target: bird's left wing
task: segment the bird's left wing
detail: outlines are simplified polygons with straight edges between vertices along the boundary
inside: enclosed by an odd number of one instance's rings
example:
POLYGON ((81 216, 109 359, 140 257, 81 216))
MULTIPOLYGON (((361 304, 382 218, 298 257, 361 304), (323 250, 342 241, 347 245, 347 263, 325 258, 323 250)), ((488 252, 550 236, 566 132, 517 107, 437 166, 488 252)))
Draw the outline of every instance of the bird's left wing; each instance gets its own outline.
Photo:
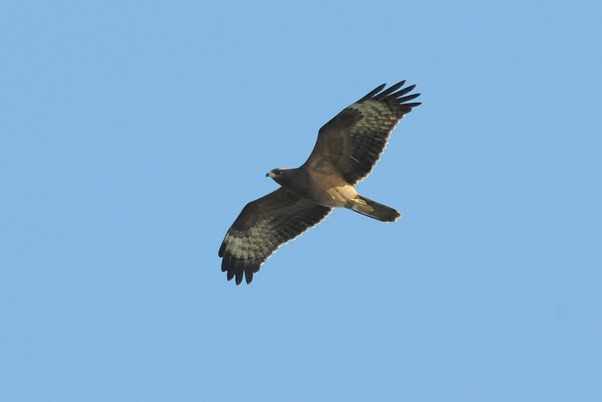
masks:
POLYGON ((237 285, 241 283, 244 274, 247 284, 252 281, 254 273, 258 272, 261 264, 283 244, 295 238, 308 229, 316 225, 328 215, 331 209, 301 198, 286 188, 282 187, 273 192, 247 204, 228 231, 221 245, 218 255, 223 258, 221 268, 223 272, 227 272, 227 280, 235 278, 237 285))
POLYGON ((421 94, 408 94, 414 89, 415 85, 403 87, 406 81, 402 81, 384 90, 385 84, 378 87, 342 111, 320 129, 316 144, 310 156, 303 166, 311 168, 318 168, 322 165, 330 165, 335 166, 343 178, 349 183, 353 185, 368 175, 372 170, 386 146, 390 134, 404 115, 420 104, 419 102, 410 102, 421 94))

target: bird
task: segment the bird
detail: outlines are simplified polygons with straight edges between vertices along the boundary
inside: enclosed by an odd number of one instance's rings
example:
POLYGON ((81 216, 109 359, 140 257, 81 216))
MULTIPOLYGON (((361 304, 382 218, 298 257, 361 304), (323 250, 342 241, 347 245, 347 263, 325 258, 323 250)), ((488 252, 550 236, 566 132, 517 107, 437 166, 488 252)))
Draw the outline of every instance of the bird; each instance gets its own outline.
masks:
POLYGON ((218 256, 222 258, 221 271, 227 273, 228 282, 234 278, 237 286, 244 280, 249 284, 264 262, 282 245, 294 239, 310 228, 318 224, 335 208, 345 208, 382 222, 393 222, 402 216, 397 210, 360 195, 355 188, 356 184, 369 175, 380 158, 394 129, 402 118, 422 102, 411 102, 421 94, 412 92, 416 85, 405 86, 405 80, 386 88, 386 84, 382 84, 343 110, 321 127, 313 150, 304 164, 297 168, 276 168, 265 174, 280 185, 278 189, 246 205, 228 230, 219 249, 218 256))

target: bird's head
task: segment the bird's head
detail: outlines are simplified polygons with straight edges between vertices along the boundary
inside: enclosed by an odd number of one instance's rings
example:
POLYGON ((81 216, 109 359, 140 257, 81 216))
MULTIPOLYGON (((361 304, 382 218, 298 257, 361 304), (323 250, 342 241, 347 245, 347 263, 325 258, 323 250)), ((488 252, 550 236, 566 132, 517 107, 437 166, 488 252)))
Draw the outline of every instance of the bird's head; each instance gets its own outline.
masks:
POLYGON ((271 178, 278 183, 282 185, 287 181, 290 176, 291 173, 294 169, 277 168, 270 171, 266 174, 266 177, 270 177, 271 178))

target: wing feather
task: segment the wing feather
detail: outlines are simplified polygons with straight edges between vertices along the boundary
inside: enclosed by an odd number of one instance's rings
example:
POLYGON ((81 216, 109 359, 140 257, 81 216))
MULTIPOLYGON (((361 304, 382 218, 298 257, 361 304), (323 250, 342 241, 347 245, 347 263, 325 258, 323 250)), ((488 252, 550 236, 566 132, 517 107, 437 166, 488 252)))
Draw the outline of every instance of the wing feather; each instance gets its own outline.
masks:
POLYGON ((353 185, 367 176, 372 170, 386 147, 389 136, 403 116, 422 103, 418 102, 408 102, 418 97, 419 93, 408 95, 416 86, 412 85, 402 88, 406 81, 402 81, 384 90, 385 84, 378 87, 342 111, 320 129, 316 144, 310 156, 303 166, 310 169, 315 169, 325 165, 334 165, 346 181, 353 185))
POLYGON ((282 245, 298 236, 324 219, 329 213, 331 209, 301 198, 288 189, 282 187, 277 190, 246 205, 228 231, 217 254, 223 258, 221 268, 223 272, 227 272, 227 280, 235 279, 237 285, 241 283, 244 276, 248 284, 252 281, 254 273, 259 272, 260 265, 282 245))

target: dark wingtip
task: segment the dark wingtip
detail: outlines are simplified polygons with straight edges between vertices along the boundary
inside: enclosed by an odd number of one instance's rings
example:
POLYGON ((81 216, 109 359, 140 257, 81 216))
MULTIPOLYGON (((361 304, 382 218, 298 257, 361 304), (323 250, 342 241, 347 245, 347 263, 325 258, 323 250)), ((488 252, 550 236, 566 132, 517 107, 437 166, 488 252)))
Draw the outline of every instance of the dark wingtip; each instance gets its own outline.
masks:
POLYGON ((386 83, 379 86, 357 101, 362 102, 369 99, 373 99, 379 101, 385 100, 390 101, 394 101, 398 103, 398 104, 418 97, 421 93, 409 95, 404 97, 402 97, 415 89, 416 85, 415 83, 404 88, 403 85, 407 84, 405 79, 385 89, 386 83))
POLYGON ((412 84, 405 88, 405 90, 409 91, 413 90, 416 86, 416 84, 412 84))
POLYGON ((254 273, 258 272, 261 262, 239 259, 228 253, 224 253, 221 266, 222 272, 227 272, 227 281, 235 280, 236 285, 241 285, 243 277, 248 285, 252 282, 254 273))
POLYGON ((363 97, 356 102, 361 102, 368 99, 372 98, 375 95, 381 91, 386 87, 386 83, 383 83, 371 91, 363 97))
MULTIPOLYGON (((379 93, 373 98, 378 99, 383 99, 387 97, 391 94, 396 91, 404 85, 406 81, 404 80, 393 85, 384 91, 380 93, 379 93)), ((405 89, 401 91, 405 91, 407 89, 405 89)))
POLYGON ((397 99, 397 102, 400 104, 404 104, 404 103, 409 101, 415 99, 420 96, 420 93, 416 93, 414 94, 408 95, 397 99))
POLYGON ((379 92, 386 87, 386 85, 388 84, 384 83, 378 86, 372 91, 371 92, 377 93, 379 92))
POLYGON ((238 286, 242 282, 243 276, 243 271, 238 271, 235 273, 236 277, 236 285, 238 286))

